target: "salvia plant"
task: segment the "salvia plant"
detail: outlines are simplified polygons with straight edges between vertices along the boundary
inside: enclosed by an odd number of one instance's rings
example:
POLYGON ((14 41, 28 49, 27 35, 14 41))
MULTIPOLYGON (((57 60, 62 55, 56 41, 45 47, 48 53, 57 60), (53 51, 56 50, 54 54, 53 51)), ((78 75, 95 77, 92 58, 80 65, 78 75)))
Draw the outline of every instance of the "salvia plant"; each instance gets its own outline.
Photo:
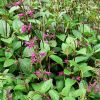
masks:
POLYGON ((0 100, 100 100, 100 7, 100 0, 0 0, 0 100))

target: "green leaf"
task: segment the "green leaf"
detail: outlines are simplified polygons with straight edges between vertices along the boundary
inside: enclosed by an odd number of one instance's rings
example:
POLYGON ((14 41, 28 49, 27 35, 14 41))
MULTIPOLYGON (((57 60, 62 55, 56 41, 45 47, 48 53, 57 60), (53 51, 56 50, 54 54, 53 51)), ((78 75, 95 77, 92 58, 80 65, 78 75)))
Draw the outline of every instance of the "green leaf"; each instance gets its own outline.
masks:
POLYGON ((14 87, 14 90, 19 91, 25 91, 26 89, 27 88, 23 85, 19 85, 21 84, 17 85, 14 87))
POLYGON ((72 86, 73 85, 74 85, 76 81, 68 78, 65 80, 65 86, 62 91, 61 94, 64 96, 68 96, 71 88, 72 86))
POLYGON ((6 59, 4 63, 4 67, 7 67, 13 65, 15 61, 14 59, 6 59))
POLYGON ((41 88, 43 84, 43 82, 35 84, 33 82, 32 87, 35 91, 40 91, 41 88))
POLYGON ((82 73, 84 73, 90 70, 93 70, 93 68, 89 66, 88 67, 86 63, 84 63, 80 65, 79 68, 80 69, 82 73))
POLYGON ((42 96, 38 94, 36 94, 30 98, 32 98, 32 100, 42 100, 42 96))
POLYGON ((27 35, 23 35, 21 36, 17 36, 19 39, 29 41, 29 36, 27 35))
POLYGON ((20 64, 21 69, 25 74, 29 74, 32 70, 30 70, 31 64, 31 60, 27 58, 21 59, 20 58, 18 59, 20 64))
POLYGON ((75 37, 79 39, 80 41, 82 39, 82 35, 79 31, 75 30, 72 30, 73 33, 75 37))
POLYGON ((28 96, 28 100, 30 100, 30 98, 33 100, 42 100, 42 96, 38 94, 34 94, 34 93, 35 92, 31 91, 29 92, 27 98, 28 96))
POLYGON ((100 44, 98 44, 93 47, 95 53, 100 52, 100 44))
POLYGON ((19 19, 15 19, 13 22, 13 29, 18 32, 20 32, 20 30, 23 24, 19 19))
POLYGON ((57 35, 57 39, 58 38, 62 41, 64 41, 66 37, 66 35, 64 34, 59 34, 61 35, 57 35))
POLYGON ((83 28, 83 24, 81 24, 79 28, 79 30, 82 34, 84 30, 84 34, 86 35, 91 34, 91 30, 90 32, 91 28, 86 24, 85 23, 83 28))
POLYGON ((73 37, 69 36, 68 36, 66 40, 67 45, 73 50, 75 50, 76 47, 75 40, 73 37))
POLYGON ((56 47, 57 46, 57 42, 55 40, 51 40, 50 39, 49 44, 51 47, 56 47))
POLYGON ((41 40, 40 45, 41 50, 42 50, 46 52, 50 51, 50 47, 49 44, 45 43, 47 42, 42 42, 41 40))
POLYGON ((14 6, 10 8, 9 13, 15 12, 14 11, 19 9, 21 7, 17 6, 14 6))
POLYGON ((66 97, 62 100, 77 100, 75 98, 71 97, 66 97))
POLYGON ((2 41, 6 43, 11 44, 14 38, 10 37, 12 38, 6 38, 8 39, 4 38, 1 38, 1 42, 2 41))
POLYGON ((55 55, 50 55, 49 57, 53 60, 59 64, 63 66, 63 61, 59 56, 55 55))
POLYGON ((13 50, 9 50, 11 49, 7 50, 6 49, 5 54, 6 58, 10 59, 9 58, 13 55, 13 50))
POLYGON ((58 80, 60 81, 56 81, 56 86, 58 91, 61 91, 63 89, 64 85, 64 84, 63 80, 58 80))
POLYGON ((78 55, 79 54, 86 55, 86 48, 83 48, 78 51, 76 51, 78 55))
POLYGON ((21 46, 21 41, 19 41, 15 40, 12 44, 13 50, 16 50, 20 48, 21 46))
POLYGON ((29 19, 28 21, 32 23, 40 25, 42 23, 38 20, 34 19, 29 19))
POLYGON ((69 47, 67 43, 62 43, 62 50, 64 54, 69 55, 71 52, 72 54, 72 49, 69 47))
POLYGON ((71 74, 71 71, 67 69, 64 69, 64 74, 69 75, 71 74))
POLYGON ((0 35, 3 37, 9 37, 10 33, 10 27, 8 23, 4 20, 0 20, 0 35))
POLYGON ((34 49, 26 47, 23 52, 23 56, 26 57, 30 57, 32 53, 34 50, 34 49))
POLYGON ((80 62, 85 61, 90 57, 84 56, 79 56, 75 58, 75 62, 79 63, 80 62))
POLYGON ((45 81, 42 85, 40 89, 40 91, 41 93, 45 93, 51 88, 53 84, 52 83, 52 79, 45 81))
POLYGON ((55 90, 51 90, 50 89, 49 94, 52 100, 59 100, 59 95, 57 91, 55 90))
POLYGON ((7 4, 7 0, 0 0, 0 7, 2 7, 6 5, 7 4))
POLYGON ((86 89, 82 88, 80 89, 78 89, 72 92, 71 93, 72 96, 74 97, 78 97, 81 96, 79 97, 85 96, 86 92, 86 89))

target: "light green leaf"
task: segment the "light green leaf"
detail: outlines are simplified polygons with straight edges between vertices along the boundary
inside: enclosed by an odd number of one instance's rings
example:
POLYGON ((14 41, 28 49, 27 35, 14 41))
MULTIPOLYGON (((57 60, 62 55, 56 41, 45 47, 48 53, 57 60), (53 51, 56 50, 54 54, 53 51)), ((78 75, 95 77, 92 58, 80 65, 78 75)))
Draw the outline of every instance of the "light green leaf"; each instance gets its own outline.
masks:
POLYGON ((29 41, 29 36, 27 35, 23 35, 21 36, 17 36, 19 39, 29 41))
POLYGON ((40 46, 41 50, 45 51, 46 52, 50 51, 50 48, 49 44, 45 43, 47 42, 42 42, 41 40, 40 46))
POLYGON ((76 47, 75 40, 73 37, 69 36, 68 36, 66 40, 67 45, 73 50, 75 50, 76 47))
POLYGON ((26 57, 30 57, 32 53, 34 50, 34 49, 26 47, 23 52, 23 56, 26 57))
POLYGON ((21 84, 17 85, 14 87, 14 90, 19 91, 25 91, 26 89, 27 88, 23 85, 19 85, 21 84))
POLYGON ((45 93, 51 88, 53 84, 52 83, 52 79, 45 81, 42 85, 40 89, 40 91, 41 93, 45 93))
POLYGON ((15 61, 14 59, 6 59, 4 63, 4 67, 7 67, 13 65, 15 61))
POLYGON ((35 24, 39 24, 40 26, 41 22, 39 20, 33 19, 29 19, 28 21, 35 24))
POLYGON ((21 59, 20 58, 18 59, 20 64, 21 70, 26 74, 30 74, 28 73, 32 71, 30 69, 31 65, 31 60, 27 58, 21 59))
POLYGON ((28 96, 28 100, 42 100, 42 96, 38 94, 34 94, 34 93, 35 92, 31 91, 29 92, 27 98, 28 96))
POLYGON ((55 55, 50 55, 49 57, 53 60, 59 64, 63 66, 63 61, 59 56, 55 55))
POLYGON ((56 47, 57 46, 57 42, 55 40, 51 40, 50 39, 49 44, 51 47, 56 47))
POLYGON ((18 32, 20 32, 20 30, 23 24, 19 19, 15 19, 13 22, 13 29, 18 32))
POLYGON ((57 35, 57 39, 58 38, 62 41, 64 41, 66 37, 66 35, 64 34, 59 34, 61 35, 57 35))
POLYGON ((78 97, 81 96, 79 97, 85 96, 86 92, 86 89, 82 88, 80 89, 78 89, 76 90, 71 93, 73 97, 78 97))
POLYGON ((82 35, 79 31, 75 30, 72 30, 73 33, 75 37, 81 40, 82 39, 82 35))
POLYGON ((20 8, 19 6, 14 6, 10 8, 9 13, 11 13, 20 8))
POLYGON ((10 59, 9 58, 13 55, 13 50, 9 50, 11 49, 7 50, 6 49, 5 54, 6 58, 10 59))
POLYGON ((64 69, 64 74, 69 75, 71 74, 71 71, 67 69, 64 69))
POLYGON ((10 25, 4 20, 0 20, 0 35, 3 37, 9 37, 10 33, 10 25))
POLYGON ((79 28, 79 30, 82 34, 84 30, 84 34, 86 35, 91 34, 91 30, 90 32, 91 28, 86 24, 85 23, 83 28, 83 24, 81 24, 79 28))
POLYGON ((85 61, 89 58, 86 56, 79 56, 75 58, 75 62, 79 63, 80 62, 85 61))
POLYGON ((62 100, 77 100, 75 98, 71 97, 66 97, 62 100))
POLYGON ((55 90, 51 90, 50 89, 49 94, 52 100, 59 100, 59 95, 57 91, 55 90))
POLYGON ((71 88, 72 86, 73 85, 74 85, 76 81, 68 78, 65 80, 65 86, 62 91, 61 94, 64 96, 68 96, 71 88))
POLYGON ((93 47, 95 53, 100 52, 100 44, 98 44, 93 47))
MULTIPOLYGON (((42 96, 38 94, 36 94, 30 98, 33 98, 32 99, 33 100, 42 100, 42 96)), ((31 100, 31 99, 30 99, 30 100, 31 100)))
POLYGON ((88 65, 84 63, 80 65, 79 68, 82 72, 83 73, 84 73, 90 70, 91 70, 95 69, 89 66, 86 66, 88 65))
POLYGON ((76 51, 78 55, 79 54, 86 55, 86 48, 83 48, 78 51, 76 51))
POLYGON ((64 81, 62 80, 58 80, 60 81, 56 81, 56 86, 58 91, 61 91, 63 89, 64 85, 64 81))
POLYGON ((4 38, 1 38, 1 42, 2 41, 6 43, 11 44, 14 38, 10 37, 12 38, 6 38, 8 39, 4 38))

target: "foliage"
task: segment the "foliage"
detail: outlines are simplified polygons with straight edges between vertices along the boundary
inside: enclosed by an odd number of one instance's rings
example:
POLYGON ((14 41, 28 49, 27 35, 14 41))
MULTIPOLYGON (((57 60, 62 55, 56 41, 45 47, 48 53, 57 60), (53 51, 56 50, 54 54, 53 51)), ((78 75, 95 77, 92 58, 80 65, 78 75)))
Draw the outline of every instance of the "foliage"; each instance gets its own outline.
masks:
POLYGON ((13 0, 0 0, 0 100, 99 100, 100 98, 100 33, 100 27, 99 22, 100 24, 99 0, 17 0, 19 1, 13 0))

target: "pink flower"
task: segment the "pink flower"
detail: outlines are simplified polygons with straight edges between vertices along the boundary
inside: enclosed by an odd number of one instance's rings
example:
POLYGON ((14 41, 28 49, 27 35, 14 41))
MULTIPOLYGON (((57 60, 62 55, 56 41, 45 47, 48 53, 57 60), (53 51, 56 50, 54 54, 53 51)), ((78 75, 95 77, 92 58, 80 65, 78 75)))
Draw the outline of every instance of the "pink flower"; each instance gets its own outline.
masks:
POLYGON ((89 86, 88 85, 87 92, 89 93, 91 91, 91 87, 89 86))
POLYGON ((33 11, 29 10, 31 11, 27 11, 27 13, 30 17, 31 16, 33 15, 33 11))
POLYGON ((81 79, 80 75, 79 77, 78 75, 76 78, 77 81, 80 81, 81 79))
POLYGON ((46 52, 40 52, 40 55, 41 57, 46 56, 46 52))
POLYGON ((100 88, 95 88, 95 92, 99 92, 100 90, 100 88))
POLYGON ((45 40, 49 35, 45 33, 44 32, 43 36, 45 40))
POLYGON ((22 17, 26 15, 23 13, 18 14, 19 17, 22 17))
POLYGON ((100 70, 95 71, 98 73, 100 73, 100 70))
POLYGON ((63 73, 65 72, 62 71, 58 72, 59 77, 60 76, 63 76, 65 74, 63 73))
POLYGON ((39 75, 42 73, 40 71, 36 71, 35 73, 34 71, 34 74, 39 75))
POLYGON ((23 32, 21 33, 25 33, 27 30, 27 25, 22 25, 21 31, 23 32))
POLYGON ((30 31, 32 27, 32 25, 30 24, 26 27, 28 27, 28 31, 30 31))
POLYGON ((51 67, 49 63, 48 65, 48 69, 52 68, 51 67))
POLYGON ((18 6, 21 4, 21 1, 17 1, 19 2, 15 2, 15 4, 13 5, 18 6))
POLYGON ((51 72, 46 72, 48 71, 44 72, 45 75, 46 73, 49 77, 51 74, 51 72))
POLYGON ((68 59, 65 59, 64 61, 67 65, 69 61, 68 60, 68 59))
POLYGON ((90 44, 86 43, 85 46, 88 46, 90 44))
POLYGON ((23 25, 21 29, 23 34, 25 32, 27 31, 30 31, 32 27, 32 25, 30 24, 28 25, 23 25))
POLYGON ((14 3, 15 6, 20 6, 24 1, 25 0, 20 0, 14 3))
POLYGON ((90 86, 94 87, 98 84, 97 83, 96 81, 90 86))
POLYGON ((47 100, 51 100, 49 95, 47 98, 47 100))
POLYGON ((29 41, 25 41, 25 45, 29 48, 33 48, 34 46, 34 41, 32 39, 31 41, 27 42, 29 41))
POLYGON ((75 80, 75 79, 74 75, 71 79, 75 80))
POLYGON ((37 57, 35 53, 32 53, 31 58, 32 64, 37 62, 37 57))

